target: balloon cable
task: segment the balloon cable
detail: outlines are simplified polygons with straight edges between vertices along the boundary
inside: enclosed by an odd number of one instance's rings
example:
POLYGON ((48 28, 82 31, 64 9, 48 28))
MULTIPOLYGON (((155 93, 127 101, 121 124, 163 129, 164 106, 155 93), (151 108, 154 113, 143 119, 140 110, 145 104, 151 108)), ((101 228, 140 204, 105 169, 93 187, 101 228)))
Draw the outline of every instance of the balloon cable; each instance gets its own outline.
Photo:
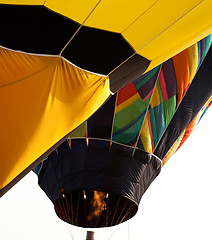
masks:
POLYGON ((66 48, 76 35, 85 23, 87 20, 97 7, 101 1, 102 0, 99 0, 91 11, 79 27, 76 31, 71 37, 69 40, 60 52, 59 55, 60 56, 61 56, 63 52, 66 48))
POLYGON ((116 205, 113 217, 111 223, 112 226, 113 224, 113 223, 115 216, 117 212, 117 209, 119 204, 120 198, 119 198, 116 205))
POLYGON ((75 223, 75 225, 77 225, 77 221, 79 210, 80 194, 80 190, 78 194, 78 199, 76 212, 75 223))

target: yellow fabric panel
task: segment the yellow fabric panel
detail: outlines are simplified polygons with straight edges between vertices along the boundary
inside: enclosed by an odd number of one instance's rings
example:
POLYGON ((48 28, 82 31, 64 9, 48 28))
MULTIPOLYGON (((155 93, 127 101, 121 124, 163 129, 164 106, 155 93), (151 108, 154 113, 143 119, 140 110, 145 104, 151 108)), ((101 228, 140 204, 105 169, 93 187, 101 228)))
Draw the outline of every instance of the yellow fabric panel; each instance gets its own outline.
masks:
POLYGON ((146 115, 141 129, 140 138, 144 147, 144 150, 147 152, 151 153, 153 152, 152 149, 153 149, 151 137, 151 133, 149 131, 149 127, 147 115, 146 115))
MULTIPOLYGON (((139 54, 152 61, 151 62, 146 72, 150 70, 206 36, 212 32, 212 0, 180 0, 176 1, 164 0, 135 0, 131 1, 93 0, 82 0, 76 1, 60 0, 46 0, 44 4, 48 8, 80 23, 83 23, 87 26, 113 31, 120 32, 126 40, 135 50, 139 54)), ((43 4, 44 0, 2 0, 1 3, 20 4, 43 4)))
POLYGON ((190 47, 187 50, 189 58, 189 62, 190 76, 190 82, 192 81, 196 73, 198 64, 198 44, 196 44, 198 43, 194 44, 190 47))
POLYGON ((157 0, 139 1, 141 0, 127 1, 123 1, 103 0, 99 1, 95 0, 91 0, 69 1, 65 0, 59 1, 51 0, 47 0, 44 5, 52 10, 57 12, 74 20, 79 23, 83 23, 86 18, 89 17, 84 24, 86 26, 117 32, 121 33, 125 29, 157 1, 157 0))
POLYGON ((205 107, 208 106, 211 101, 212 103, 212 95, 207 101, 203 107, 201 108, 203 109, 207 108, 205 107))
POLYGON ((27 5, 43 5, 45 1, 46 0, 0 0, 0 4, 12 4, 27 5))
POLYGON ((89 15, 92 12, 99 0, 79 0, 75 1, 71 0, 58 0, 60 1, 52 0, 46 0, 46 1, 44 5, 50 9, 63 15, 81 24, 82 24, 89 15))
MULTIPOLYGON (((151 108, 155 108, 154 107, 159 105, 161 103, 161 99, 158 89, 158 87, 155 87, 151 98, 150 105, 151 103, 151 108)), ((159 85, 159 82, 158 79, 156 84, 159 85)))
POLYGON ((164 158, 163 160, 162 158, 162 165, 163 167, 175 152, 178 146, 179 146, 179 142, 177 141, 175 141, 175 142, 170 149, 164 158))
POLYGON ((5 49, 1 49, 0 56, 0 62, 4 62, 4 67, 0 64, 0 79, 4 79, 4 84, 0 86, 0 110, 1 114, 0 123, 0 133, 1 131, 0 144, 1 157, 0 166, 0 188, 5 186, 27 167, 59 140, 82 123, 96 110, 97 110, 110 94, 108 78, 92 74, 79 69, 59 57, 36 56, 13 52, 5 49), (33 68, 33 65, 37 71, 32 71, 31 75, 27 70, 25 75, 23 69, 33 68), (7 62, 9 71, 5 68, 7 62), (14 64, 16 57, 18 61, 14 64))
POLYGON ((121 33, 122 32, 132 23, 140 16, 144 14, 155 2, 158 2, 158 0, 152 0, 144 1, 138 0, 130 1, 126 1, 102 0, 98 6, 92 14, 85 23, 86 26, 91 26, 97 28, 104 29, 110 31, 117 32, 121 33))
MULTIPOLYGON (((211 33, 212 33, 212 13, 211 15, 212 7, 212 0, 204 0, 198 5, 184 16, 178 21, 172 25, 170 27, 160 34, 148 39, 143 47, 139 52, 139 54, 151 60, 152 60, 147 70, 148 71, 171 57, 205 37, 211 33)), ((185 4, 189 1, 184 1, 185 4)), ((173 4, 175 1, 169 3, 173 4)))
MULTIPOLYGON (((182 0, 174 1, 164 0, 160 0, 155 4, 147 11, 142 15, 122 33, 123 35, 134 48, 137 51, 144 48, 151 41, 158 36, 164 31, 169 28, 174 26, 175 22, 183 16, 193 7, 201 1, 199 0, 186 0, 188 1, 182 0)), ((149 59, 153 59, 155 56, 154 52, 150 55, 152 56, 148 55, 149 59)), ((146 55, 143 56, 147 57, 146 55)), ((175 41, 176 43, 176 38, 175 41)))
POLYGON ((56 58, 38 57, 32 56, 27 54, 23 54, 20 52, 14 52, 4 49, 5 48, 0 48, 0 57, 1 61, 0 70, 0 74, 1 78, 0 83, 0 87, 14 83, 18 81, 22 81, 27 77, 30 75, 36 74, 37 72, 42 71, 46 68, 48 68, 50 65, 55 64, 56 58))
POLYGON ((135 94, 131 97, 127 99, 127 100, 120 104, 116 106, 116 113, 122 110, 134 102, 141 97, 140 96, 137 92, 136 94, 135 94))

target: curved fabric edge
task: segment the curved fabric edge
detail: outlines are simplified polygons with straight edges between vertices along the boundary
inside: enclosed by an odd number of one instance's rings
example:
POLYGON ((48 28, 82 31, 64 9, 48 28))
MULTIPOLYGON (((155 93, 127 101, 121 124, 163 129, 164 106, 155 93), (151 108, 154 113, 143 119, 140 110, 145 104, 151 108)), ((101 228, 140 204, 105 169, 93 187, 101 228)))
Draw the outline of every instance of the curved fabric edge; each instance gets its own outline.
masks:
POLYGON ((212 57, 212 48, 210 48, 207 54, 205 59, 189 87, 174 115, 155 149, 154 154, 163 159, 171 148, 177 139, 183 132, 188 125, 189 125, 205 104, 212 95, 212 83, 211 79, 212 73, 211 61, 212 57), (180 122, 179 119, 184 119, 183 123, 180 122))
POLYGON ((1 63, 0 70, 1 83, 0 90, 0 109, 2 116, 0 120, 0 130, 1 134, 0 143, 1 158, 0 183, 0 188, 4 187, 62 138, 77 127, 95 112, 105 101, 110 95, 109 83, 108 78, 90 73, 77 68, 65 61, 62 57, 40 56, 11 51, 7 49, 0 48, 0 59, 1 63))
MULTIPOLYGON (((62 144, 51 154, 49 156, 47 160, 43 162, 43 166, 38 176, 40 186, 44 191, 53 203, 57 205, 58 199, 62 196, 67 196, 71 193, 75 194, 77 192, 85 190, 94 190, 107 193, 112 196, 119 196, 122 198, 130 200, 134 206, 138 205, 142 196, 152 182, 160 172, 161 168, 161 160, 152 154, 130 147, 106 140, 96 139, 77 138, 70 141, 66 141, 62 144)), ((72 221, 64 218, 63 220, 72 224, 79 225, 72 221)), ((135 208, 133 208, 134 214, 130 215, 131 217, 136 213, 135 208)), ((86 227, 83 223, 82 227, 86 227)), ((71 213, 70 211, 66 215, 71 213)))
POLYGON ((37 174, 39 174, 40 170, 42 169, 43 161, 48 158, 49 154, 50 154, 67 139, 68 136, 74 132, 74 129, 73 131, 69 133, 64 137, 61 139, 54 145, 43 154, 31 164, 27 167, 8 183, 6 186, 1 189, 0 190, 0 197, 1 197, 8 191, 17 183, 32 170, 37 174), (41 164, 41 167, 40 167, 38 172, 35 171, 36 167, 40 164, 41 164))

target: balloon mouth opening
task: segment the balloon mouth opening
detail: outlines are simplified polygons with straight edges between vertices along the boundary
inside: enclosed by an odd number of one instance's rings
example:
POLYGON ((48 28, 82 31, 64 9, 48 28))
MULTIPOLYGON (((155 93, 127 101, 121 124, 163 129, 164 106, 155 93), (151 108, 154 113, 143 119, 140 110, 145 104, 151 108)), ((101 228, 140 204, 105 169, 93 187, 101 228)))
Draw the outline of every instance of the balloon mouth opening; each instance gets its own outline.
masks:
POLYGON ((92 190, 80 190, 62 194, 56 201, 54 205, 55 211, 59 218, 68 223, 76 226, 88 228, 108 227, 116 225, 126 221, 133 217, 136 213, 138 209, 138 205, 133 201, 125 197, 100 191, 92 190))

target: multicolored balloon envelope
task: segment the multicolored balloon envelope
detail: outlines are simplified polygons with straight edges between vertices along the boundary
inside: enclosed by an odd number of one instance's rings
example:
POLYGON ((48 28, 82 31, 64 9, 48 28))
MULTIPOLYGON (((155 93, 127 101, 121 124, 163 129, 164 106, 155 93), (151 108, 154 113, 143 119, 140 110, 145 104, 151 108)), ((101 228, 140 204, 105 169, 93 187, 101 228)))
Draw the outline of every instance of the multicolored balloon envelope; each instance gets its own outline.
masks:
POLYGON ((212 49, 209 50, 212 42, 212 37, 210 35, 130 83, 115 94, 94 114, 82 125, 40 165, 35 170, 38 175, 39 184, 54 204, 57 215, 66 222, 83 227, 98 227, 113 226, 129 219, 136 213, 142 196, 154 179, 160 172, 161 168, 170 157, 183 143, 188 137, 204 113, 212 102, 212 49))
MULTIPOLYGON (((0 170, 0 182, 1 196, 32 168, 66 139, 68 134, 85 121, 114 93, 134 80, 135 89, 141 89, 142 85, 136 85, 140 76, 151 70, 148 76, 159 70, 157 66, 171 57, 212 33, 212 0, 180 0, 176 1, 162 0, 133 0, 129 1, 111 0, 81 0, 77 1, 57 0, 0 0, 0 20, 1 24, 0 47, 0 110, 1 114, 0 123, 0 151, 1 155, 0 170)), ((144 112, 140 109, 136 116, 128 119, 125 124, 119 125, 121 113, 116 114, 116 120, 112 139, 121 138, 119 131, 144 112)), ((139 122, 145 117, 143 127, 147 126, 148 118, 152 111, 150 107, 148 113, 141 116, 139 122)), ((185 81, 171 96, 182 94, 177 92, 186 88, 189 81, 185 81)), ((135 99, 140 93, 136 96, 131 83, 129 93, 135 99)), ((117 97, 118 103, 116 111, 122 108, 121 98, 117 97)), ((168 96, 160 95, 169 102, 173 101, 168 96)), ((146 104, 150 95, 146 95, 142 100, 146 104)), ((191 67, 192 75, 197 67, 191 67)), ((133 142, 131 137, 123 138, 133 142)), ((125 106, 131 104, 128 100, 125 106)), ((147 89, 143 93, 149 93, 147 89)), ((115 98, 115 94, 110 101, 115 98)))

